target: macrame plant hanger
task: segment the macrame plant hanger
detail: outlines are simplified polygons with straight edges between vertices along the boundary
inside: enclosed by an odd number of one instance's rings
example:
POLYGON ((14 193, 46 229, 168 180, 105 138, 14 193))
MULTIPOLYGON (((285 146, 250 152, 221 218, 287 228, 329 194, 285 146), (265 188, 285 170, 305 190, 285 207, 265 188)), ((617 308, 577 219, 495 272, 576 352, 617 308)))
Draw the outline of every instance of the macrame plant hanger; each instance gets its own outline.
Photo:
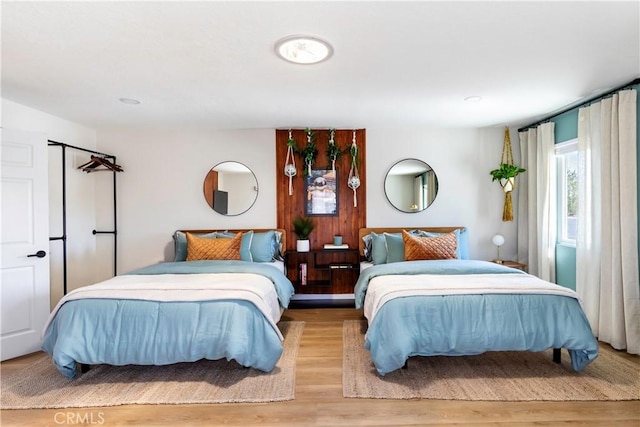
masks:
POLYGON ((340 153, 335 142, 335 129, 330 129, 329 134, 329 138, 328 149, 327 154, 331 161, 331 170, 335 175, 336 161, 340 153))
MULTIPOLYGON (((505 198, 503 210, 503 221, 513 221, 513 212, 511 192, 515 189, 515 177, 511 178, 500 180, 500 184, 505 194, 505 198)), ((508 127, 505 127, 501 160, 501 164, 513 165, 513 159, 512 146, 508 127)))
POLYGON ((356 132, 354 129, 353 134, 352 144, 350 149, 351 159, 351 166, 348 179, 348 187, 353 190, 353 199, 354 207, 357 207, 357 198, 356 189, 360 186, 361 182, 360 178, 358 174, 358 169, 357 165, 358 161, 358 148, 356 144, 356 132))
POLYGON ((292 132, 290 129, 288 134, 287 149, 287 153, 284 170, 284 174, 289 177, 289 196, 292 196, 293 192, 293 187, 292 178, 297 174, 297 170, 295 164, 295 160, 294 151, 295 141, 292 136, 292 132))

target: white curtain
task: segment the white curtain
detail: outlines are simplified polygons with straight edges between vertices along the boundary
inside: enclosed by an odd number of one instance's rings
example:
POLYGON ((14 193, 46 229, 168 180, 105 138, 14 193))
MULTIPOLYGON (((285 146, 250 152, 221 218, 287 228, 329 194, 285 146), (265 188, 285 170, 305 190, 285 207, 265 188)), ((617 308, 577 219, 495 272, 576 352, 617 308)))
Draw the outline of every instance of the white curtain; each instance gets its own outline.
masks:
POLYGON ((640 354, 640 288, 638 268, 637 190, 637 139, 636 90, 625 90, 611 97, 579 110, 578 135, 578 196, 579 200, 578 219, 576 290, 581 297, 594 333, 600 341, 609 343, 616 349, 626 349, 629 353, 640 354))
POLYGON ((556 200, 555 177, 556 171, 554 159, 554 123, 550 122, 528 130, 519 134, 521 161, 521 165, 528 171, 518 176, 519 183, 518 206, 518 260, 527 264, 529 273, 555 283, 556 208, 556 200))

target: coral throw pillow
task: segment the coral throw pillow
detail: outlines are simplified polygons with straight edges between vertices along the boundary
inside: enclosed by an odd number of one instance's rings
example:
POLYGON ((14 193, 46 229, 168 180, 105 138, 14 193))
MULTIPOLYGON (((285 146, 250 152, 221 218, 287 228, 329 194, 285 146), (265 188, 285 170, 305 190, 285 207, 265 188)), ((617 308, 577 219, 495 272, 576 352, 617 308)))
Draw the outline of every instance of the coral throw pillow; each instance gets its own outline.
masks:
POLYGON ((190 233, 186 233, 187 245, 187 256, 186 261, 205 260, 240 260, 240 250, 242 233, 238 233, 232 238, 219 239, 203 238, 198 237, 190 233))
POLYGON ((449 233, 436 237, 425 237, 415 236, 403 230, 402 235, 405 247, 405 260, 409 261, 414 260, 429 260, 456 259, 457 240, 454 232, 449 233))

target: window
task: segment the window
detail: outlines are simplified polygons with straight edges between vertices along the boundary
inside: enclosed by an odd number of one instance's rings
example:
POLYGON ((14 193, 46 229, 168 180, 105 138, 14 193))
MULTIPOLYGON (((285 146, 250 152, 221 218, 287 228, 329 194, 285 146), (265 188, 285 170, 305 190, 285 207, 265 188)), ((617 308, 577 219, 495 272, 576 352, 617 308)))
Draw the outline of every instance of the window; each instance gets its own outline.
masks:
POLYGON ((578 184, 577 177, 578 149, 577 139, 561 143, 556 145, 555 150, 557 169, 558 218, 558 242, 568 244, 575 245, 577 233, 578 184))

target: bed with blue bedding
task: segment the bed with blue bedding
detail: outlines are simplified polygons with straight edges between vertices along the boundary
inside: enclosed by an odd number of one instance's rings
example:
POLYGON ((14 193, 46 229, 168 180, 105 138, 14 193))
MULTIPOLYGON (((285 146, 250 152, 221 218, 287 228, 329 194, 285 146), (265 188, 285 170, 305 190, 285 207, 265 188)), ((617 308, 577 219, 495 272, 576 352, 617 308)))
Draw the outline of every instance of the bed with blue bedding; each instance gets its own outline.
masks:
MULTIPOLYGON (((362 269, 354 291, 356 308, 363 308, 368 324, 364 345, 369 351, 376 369, 381 376, 403 367, 411 356, 449 355, 454 356, 479 354, 489 351, 541 351, 551 348, 568 350, 573 370, 580 371, 598 356, 598 344, 582 308, 580 299, 574 291, 542 280, 522 271, 491 262, 456 258, 448 259, 401 261, 402 256, 387 254, 387 260, 396 257, 394 262, 370 262, 362 269)), ((434 237, 453 229, 424 230, 434 237)), ((372 229, 363 229, 360 233, 361 237, 369 235, 372 229)), ((388 239, 386 244, 387 251, 392 250, 393 242, 388 239)), ((361 251, 366 257, 367 248, 361 245, 361 251)), ((388 234, 397 233, 399 229, 393 228, 388 234)), ((456 232, 457 242, 460 246, 460 235, 456 232)))
POLYGON ((263 262, 216 259, 166 262, 139 269, 96 284, 79 288, 66 295, 58 304, 50 316, 43 333, 43 350, 51 355, 54 364, 64 376, 71 378, 77 375, 79 365, 107 364, 112 365, 161 365, 205 359, 216 360, 221 359, 234 360, 241 365, 267 372, 274 368, 283 351, 283 337, 277 325, 294 292, 293 286, 283 273, 281 261, 263 262))

